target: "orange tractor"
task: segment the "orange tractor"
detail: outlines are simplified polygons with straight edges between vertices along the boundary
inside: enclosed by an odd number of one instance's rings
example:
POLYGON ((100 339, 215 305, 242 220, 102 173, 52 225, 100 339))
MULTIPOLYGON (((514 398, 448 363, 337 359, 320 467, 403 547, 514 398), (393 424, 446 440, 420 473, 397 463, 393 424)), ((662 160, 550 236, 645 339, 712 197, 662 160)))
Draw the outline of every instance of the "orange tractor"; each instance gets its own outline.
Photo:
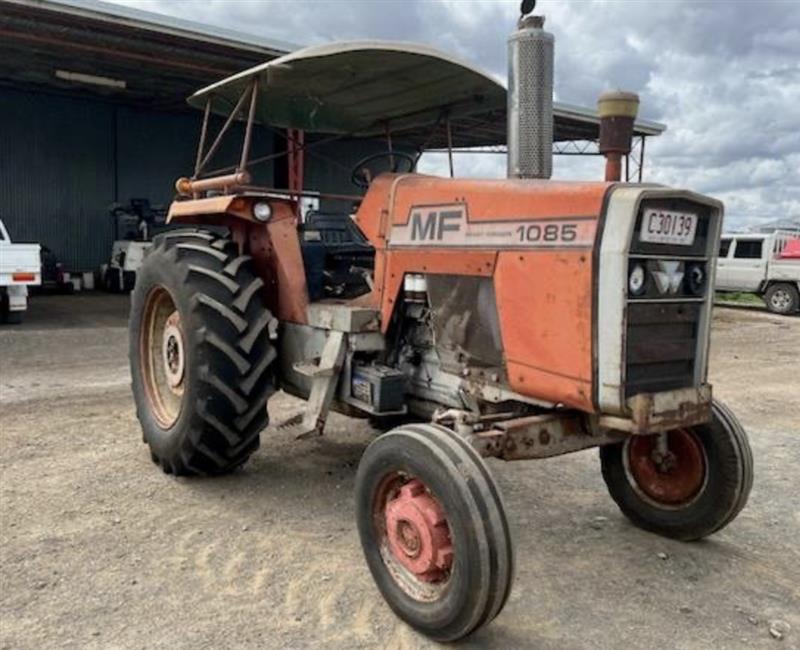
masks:
POLYGON ((731 411, 713 399, 707 369, 715 258, 723 206, 709 197, 656 185, 619 182, 620 163, 629 148, 638 99, 626 93, 607 94, 599 101, 600 149, 608 159, 604 182, 550 182, 553 139, 553 40, 538 16, 526 15, 509 40, 509 93, 478 71, 424 47, 386 43, 348 43, 308 48, 226 79, 189 98, 206 112, 193 176, 179 179, 168 221, 189 226, 159 235, 140 270, 132 297, 130 356, 137 413, 154 461, 168 474, 211 475, 232 471, 247 462, 268 422, 267 401, 277 388, 307 400, 302 420, 292 423, 300 437, 322 435, 329 410, 401 425, 382 434, 365 450, 356 475, 357 524, 367 564, 389 607, 413 627, 438 640, 457 640, 492 620, 504 606, 514 577, 512 540, 501 493, 483 458, 532 460, 599 446, 602 473, 612 497, 626 516, 648 531, 687 541, 710 535, 731 522, 745 505, 752 482, 752 458, 746 435, 731 411), (509 178, 494 180, 440 178, 414 173, 418 155, 403 144, 405 135, 428 125, 449 148, 481 134, 472 116, 506 113, 509 178), (303 202, 302 155, 314 136, 326 143, 342 135, 388 139, 387 150, 356 164, 352 180, 367 192, 351 196, 315 194, 316 198, 355 201, 356 214, 300 213, 303 202), (252 184, 250 146, 255 124, 288 129, 289 186, 280 189, 252 184), (211 173, 205 171, 225 135, 241 116, 244 143, 238 165, 211 173), (207 145, 211 113, 225 118, 217 139, 207 145))

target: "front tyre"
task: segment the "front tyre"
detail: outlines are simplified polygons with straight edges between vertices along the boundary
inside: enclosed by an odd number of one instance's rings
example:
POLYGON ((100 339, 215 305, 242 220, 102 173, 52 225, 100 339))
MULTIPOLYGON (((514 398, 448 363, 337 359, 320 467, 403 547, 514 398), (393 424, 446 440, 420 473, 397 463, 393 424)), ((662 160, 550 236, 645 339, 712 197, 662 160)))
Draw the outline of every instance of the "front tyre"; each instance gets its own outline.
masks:
POLYGON ((276 354, 267 334, 267 327, 272 318, 261 299, 263 282, 254 275, 249 256, 240 255, 237 246, 226 239, 204 231, 173 231, 156 238, 140 269, 132 296, 129 329, 129 351, 133 392, 139 420, 153 459, 165 472, 183 475, 224 473, 242 465, 259 445, 259 434, 267 425, 266 401, 274 389, 270 366, 276 354))
POLYGON ((439 641, 454 641, 467 635, 491 621, 501 610, 507 599, 513 579, 513 558, 511 537, 500 492, 482 459, 468 443, 448 429, 437 425, 403 425, 377 438, 367 449, 359 465, 356 480, 357 524, 365 558, 375 581, 385 600, 398 616, 419 631, 439 641))
POLYGON ((705 425, 668 432, 666 450, 659 447, 658 436, 631 436, 625 442, 600 448, 602 474, 610 494, 621 510, 633 523, 644 529, 664 536, 686 541, 699 539, 715 533, 731 522, 746 504, 753 481, 753 459, 746 433, 732 412, 720 402, 714 401, 712 407, 712 421, 705 425))

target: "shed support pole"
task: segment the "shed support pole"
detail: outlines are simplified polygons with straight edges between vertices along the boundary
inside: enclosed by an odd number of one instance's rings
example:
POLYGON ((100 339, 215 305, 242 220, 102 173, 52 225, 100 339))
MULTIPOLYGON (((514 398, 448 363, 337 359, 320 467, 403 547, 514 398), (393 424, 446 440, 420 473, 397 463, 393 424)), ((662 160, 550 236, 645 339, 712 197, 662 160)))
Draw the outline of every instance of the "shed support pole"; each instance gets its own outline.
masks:
POLYGON ((448 151, 448 157, 450 177, 454 179, 454 166, 453 155, 452 136, 450 119, 448 114, 446 118, 446 128, 448 151))
POLYGON ((394 171, 394 164, 395 166, 394 157, 392 154, 393 149, 392 148, 392 140, 390 128, 388 121, 385 128, 387 144, 389 154, 390 170, 394 171))
POLYGON ((646 136, 642 135, 641 137, 640 156, 638 174, 638 181, 640 184, 643 180, 643 172, 645 157, 645 148, 646 136))

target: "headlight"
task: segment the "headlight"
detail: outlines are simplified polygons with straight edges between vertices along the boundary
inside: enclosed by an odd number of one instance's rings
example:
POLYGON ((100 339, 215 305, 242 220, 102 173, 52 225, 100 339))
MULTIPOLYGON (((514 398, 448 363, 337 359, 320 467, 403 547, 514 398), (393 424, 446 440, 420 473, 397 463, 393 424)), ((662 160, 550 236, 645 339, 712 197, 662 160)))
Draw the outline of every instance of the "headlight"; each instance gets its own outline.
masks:
POLYGON ((644 266, 640 263, 636 263, 631 268, 629 275, 628 285, 629 293, 635 296, 638 296, 644 293, 646 281, 646 274, 644 266))
POLYGON ((253 205, 252 212, 255 219, 261 222, 266 222, 271 218, 272 212, 270 204, 266 202, 258 202, 253 205))
POLYGON ((686 280, 687 288, 690 293, 697 296, 702 295, 706 282, 706 274, 702 264, 692 264, 687 267, 686 280))

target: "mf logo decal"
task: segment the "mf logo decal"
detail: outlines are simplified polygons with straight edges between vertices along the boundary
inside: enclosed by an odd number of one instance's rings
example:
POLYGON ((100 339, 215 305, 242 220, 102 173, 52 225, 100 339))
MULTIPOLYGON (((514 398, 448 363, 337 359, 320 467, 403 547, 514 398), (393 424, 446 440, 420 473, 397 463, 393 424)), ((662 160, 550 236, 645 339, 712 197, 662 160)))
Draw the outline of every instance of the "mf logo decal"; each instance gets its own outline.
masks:
POLYGON ((444 241, 446 233, 460 233, 465 223, 465 211, 463 206, 454 206, 454 208, 438 209, 411 209, 409 220, 411 231, 411 241, 415 242, 428 241, 444 241))
POLYGON ((498 221, 470 220, 465 203, 434 206, 411 206, 406 224, 394 225, 391 230, 389 247, 413 246, 454 247, 544 248, 591 247, 594 240, 596 221, 594 217, 552 218, 514 218, 498 221))

